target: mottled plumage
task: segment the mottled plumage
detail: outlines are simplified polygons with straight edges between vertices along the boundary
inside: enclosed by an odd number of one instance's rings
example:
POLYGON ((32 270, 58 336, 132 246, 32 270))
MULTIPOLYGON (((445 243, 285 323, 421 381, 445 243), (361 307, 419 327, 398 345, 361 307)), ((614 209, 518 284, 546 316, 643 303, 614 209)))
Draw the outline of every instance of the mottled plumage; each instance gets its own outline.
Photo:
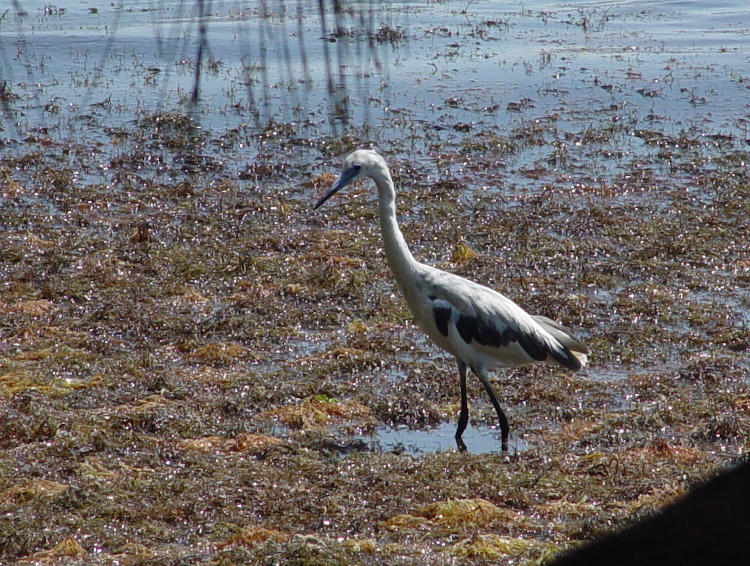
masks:
POLYGON ((416 321, 435 343, 456 357, 461 385, 461 407, 456 438, 459 449, 466 450, 461 437, 468 422, 468 405, 466 393, 466 368, 470 368, 483 384, 497 413, 501 429, 502 449, 507 451, 508 423, 489 382, 488 372, 495 367, 509 367, 536 362, 557 363, 574 371, 585 365, 588 351, 585 346, 573 338, 565 328, 546 317, 530 315, 508 298, 487 287, 416 261, 410 252, 396 221, 395 190, 387 165, 381 156, 371 150, 358 150, 346 157, 344 169, 338 181, 315 205, 316 209, 334 194, 356 179, 368 177, 374 180, 378 190, 380 220, 386 256, 399 286, 416 321))

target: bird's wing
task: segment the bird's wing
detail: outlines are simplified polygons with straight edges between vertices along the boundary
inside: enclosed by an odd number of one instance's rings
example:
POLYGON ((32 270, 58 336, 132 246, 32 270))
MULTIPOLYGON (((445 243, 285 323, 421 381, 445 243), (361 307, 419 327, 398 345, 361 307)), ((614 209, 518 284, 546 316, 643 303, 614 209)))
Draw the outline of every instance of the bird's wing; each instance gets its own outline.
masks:
POLYGON ((571 340, 563 328, 545 317, 538 319, 530 315, 510 299, 491 289, 455 275, 432 268, 427 268, 422 274, 422 280, 429 298, 437 303, 438 308, 445 308, 445 302, 459 313, 456 325, 458 332, 467 343, 473 340, 484 346, 499 348, 507 346, 511 342, 517 342, 532 360, 543 361, 550 357, 571 370, 581 369, 582 361, 572 353, 567 344, 557 335, 564 334, 571 340))

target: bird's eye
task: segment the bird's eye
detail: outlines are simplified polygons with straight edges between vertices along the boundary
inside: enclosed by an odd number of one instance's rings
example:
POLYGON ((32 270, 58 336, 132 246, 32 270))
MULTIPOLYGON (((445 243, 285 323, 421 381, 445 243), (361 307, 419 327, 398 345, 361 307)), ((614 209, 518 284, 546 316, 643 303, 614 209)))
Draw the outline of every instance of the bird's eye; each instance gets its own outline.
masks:
POLYGON ((362 167, 361 166, 360 164, 355 164, 354 163, 353 168, 356 171, 360 171, 362 167))

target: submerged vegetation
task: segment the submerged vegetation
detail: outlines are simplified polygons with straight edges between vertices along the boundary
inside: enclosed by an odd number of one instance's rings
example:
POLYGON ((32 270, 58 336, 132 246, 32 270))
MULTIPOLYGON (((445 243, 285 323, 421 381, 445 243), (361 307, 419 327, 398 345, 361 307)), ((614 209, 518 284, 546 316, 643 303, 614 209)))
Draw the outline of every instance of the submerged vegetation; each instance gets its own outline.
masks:
MULTIPOLYGON (((568 548, 655 512, 700 480, 747 457, 750 425, 750 255, 750 179, 747 141, 712 124, 681 126, 615 99, 585 118, 542 90, 499 103, 456 92, 422 114, 407 108, 389 108, 388 121, 320 135, 292 119, 207 128, 197 115, 174 109, 139 113, 131 122, 88 116, 85 136, 71 138, 54 126, 14 137, 11 125, 4 129, 0 159, 0 556, 3 562, 162 564, 541 564, 568 548), (317 214, 310 207, 335 178, 341 157, 356 146, 376 144, 392 166, 403 232, 417 258, 496 288, 532 312, 547 315, 575 330, 592 351, 589 368, 574 375, 548 366, 497 372, 493 382, 512 423, 511 454, 455 451, 416 453, 377 442, 384 427, 403 426, 428 430, 458 416, 458 385, 451 359, 432 348, 411 322, 383 257, 371 186, 363 183, 317 214), (494 127, 486 119, 510 115, 507 127, 494 127)), ((463 13, 460 27, 423 26, 458 53, 508 32, 516 20, 463 13)), ((591 38, 619 17, 613 13, 523 13, 541 26, 554 18, 591 38)), ((396 20, 363 39, 416 50, 413 29, 396 20)), ((469 380, 472 425, 496 422, 478 382, 469 380)), ((590 88, 614 96, 628 84, 611 78, 590 88)), ((3 105, 16 104, 19 87, 2 83, 3 105)))

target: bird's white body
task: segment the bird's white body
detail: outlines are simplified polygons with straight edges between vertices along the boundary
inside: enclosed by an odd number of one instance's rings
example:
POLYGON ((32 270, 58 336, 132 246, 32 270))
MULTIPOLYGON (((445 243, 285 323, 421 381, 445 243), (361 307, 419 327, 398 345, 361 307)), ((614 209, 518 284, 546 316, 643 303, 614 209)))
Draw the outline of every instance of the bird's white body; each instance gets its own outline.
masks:
MULTIPOLYGON (((414 283, 417 293, 404 294, 416 321, 435 343, 476 370, 515 366, 542 361, 557 362, 551 354, 546 354, 544 359, 533 358, 517 338, 525 336, 539 344, 542 351, 553 352, 565 359, 566 353, 563 346, 542 324, 511 300, 494 290, 453 274, 416 262, 414 277, 414 283), (482 321, 500 335, 506 333, 516 338, 507 338, 507 344, 483 344, 475 338, 468 342, 459 330, 461 317, 482 321), (447 315, 442 331, 438 326, 434 311, 444 309, 447 315)), ((586 354, 572 351, 581 364, 586 364, 586 354)))
POLYGON ((462 404, 456 440, 460 449, 465 449, 461 435, 468 421, 468 409, 466 397, 466 370, 467 366, 478 376, 488 393, 498 414, 503 435, 503 450, 507 449, 508 423, 488 381, 488 371, 496 367, 510 367, 533 362, 554 362, 576 371, 586 363, 587 348, 570 336, 565 328, 544 317, 530 315, 510 299, 487 287, 416 261, 410 251, 397 224, 395 204, 395 191, 388 167, 381 156, 371 150, 357 150, 348 156, 340 180, 316 203, 316 208, 353 180, 364 177, 372 178, 378 189, 379 213, 386 257, 400 288, 417 323, 436 344, 456 357, 461 381, 462 404))

